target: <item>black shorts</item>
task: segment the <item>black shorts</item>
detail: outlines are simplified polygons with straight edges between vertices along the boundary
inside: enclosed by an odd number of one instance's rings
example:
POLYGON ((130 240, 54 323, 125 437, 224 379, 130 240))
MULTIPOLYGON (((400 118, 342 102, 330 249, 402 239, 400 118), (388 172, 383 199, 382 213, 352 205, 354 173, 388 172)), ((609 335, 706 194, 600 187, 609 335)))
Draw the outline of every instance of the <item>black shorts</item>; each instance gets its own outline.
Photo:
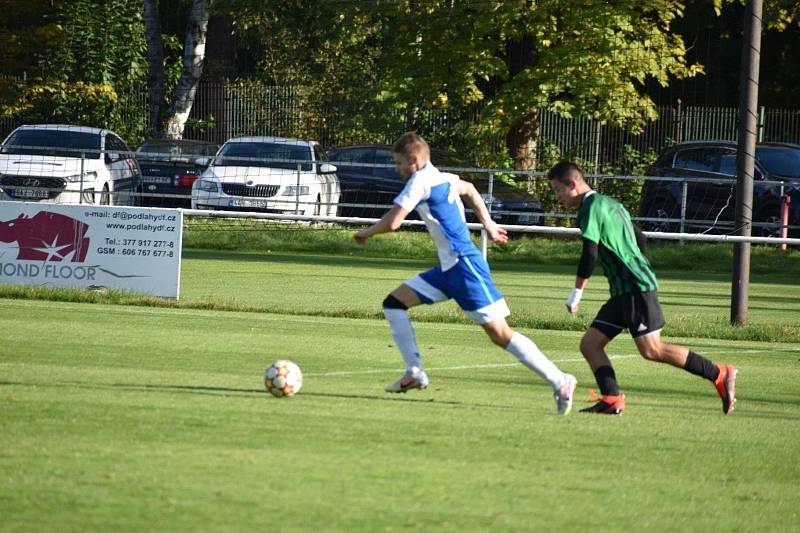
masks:
POLYGON ((662 329, 665 324, 663 314, 656 291, 626 294, 612 297, 600 309, 591 326, 597 329, 610 339, 615 337, 626 328, 634 339, 662 329))

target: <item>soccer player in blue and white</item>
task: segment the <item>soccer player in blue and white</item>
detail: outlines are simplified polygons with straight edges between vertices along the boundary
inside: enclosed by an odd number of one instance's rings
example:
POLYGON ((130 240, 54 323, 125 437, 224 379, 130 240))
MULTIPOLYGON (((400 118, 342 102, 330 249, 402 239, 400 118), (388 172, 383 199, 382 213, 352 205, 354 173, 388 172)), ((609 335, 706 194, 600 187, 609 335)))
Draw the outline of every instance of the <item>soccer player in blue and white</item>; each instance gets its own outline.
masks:
POLYGON ((561 371, 542 353, 534 342, 524 335, 511 329, 504 318, 511 314, 508 306, 493 282, 488 264, 471 240, 465 217, 463 199, 471 206, 492 242, 505 243, 508 239, 506 231, 492 220, 480 195, 472 184, 462 180, 456 175, 439 171, 430 161, 430 151, 425 139, 411 131, 401 136, 393 146, 393 156, 397 170, 408 183, 394 200, 394 205, 378 222, 357 232, 353 238, 362 245, 372 236, 396 230, 411 211, 415 209, 426 226, 436 246, 440 264, 406 281, 389 294, 383 302, 384 313, 390 325, 393 338, 405 361, 406 371, 400 379, 386 387, 387 392, 404 393, 412 389, 425 389, 429 384, 407 310, 422 303, 429 304, 454 299, 470 318, 484 329, 494 343, 510 352, 525 366, 546 380, 553 388, 558 414, 565 415, 571 410, 576 381, 574 377, 561 371))

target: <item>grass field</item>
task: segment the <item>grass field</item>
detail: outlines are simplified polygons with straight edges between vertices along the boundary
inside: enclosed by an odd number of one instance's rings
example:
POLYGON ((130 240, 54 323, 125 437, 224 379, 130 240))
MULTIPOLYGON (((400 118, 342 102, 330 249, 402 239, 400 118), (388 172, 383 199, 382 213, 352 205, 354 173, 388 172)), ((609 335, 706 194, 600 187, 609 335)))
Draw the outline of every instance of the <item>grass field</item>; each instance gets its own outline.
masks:
MULTIPOLYGON (((628 409, 622 418, 575 414, 557 418, 549 387, 463 319, 452 305, 414 310, 418 336, 432 382, 429 390, 390 397, 382 389, 403 370, 378 306, 386 291, 431 263, 346 256, 185 251, 181 301, 171 307, 88 303, 0 298, 0 531, 150 530, 393 531, 406 529, 472 531, 615 529, 624 530, 798 530, 800 490, 800 290, 792 276, 752 276, 749 329, 727 326, 730 279, 722 272, 659 271, 670 339, 740 368, 737 411, 725 418, 712 385, 683 372, 643 361, 625 337, 610 345, 620 382, 628 396, 628 409), (305 370, 305 387, 295 399, 275 399, 264 392, 261 377, 265 365, 278 357, 294 359, 305 370), (747 340, 773 337, 785 342, 747 340)), ((578 377, 581 399, 594 380, 576 349, 581 331, 607 295, 603 278, 594 278, 577 321, 564 316, 563 305, 575 267, 510 263, 496 266, 495 275, 514 312, 513 321, 558 364, 578 377)))

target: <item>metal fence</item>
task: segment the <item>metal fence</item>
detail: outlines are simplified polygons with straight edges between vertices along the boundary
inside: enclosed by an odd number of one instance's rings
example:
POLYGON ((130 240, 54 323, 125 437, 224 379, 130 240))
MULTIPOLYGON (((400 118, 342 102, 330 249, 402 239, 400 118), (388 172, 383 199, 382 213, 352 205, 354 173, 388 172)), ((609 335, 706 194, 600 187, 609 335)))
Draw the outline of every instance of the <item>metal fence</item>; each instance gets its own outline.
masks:
MULTIPOLYGON (((7 144, 0 156, 0 200, 18 200, 27 202, 127 205, 150 207, 176 207, 323 217, 366 218, 381 217, 405 184, 389 165, 362 162, 353 156, 334 162, 336 168, 318 159, 275 159, 311 151, 306 145, 269 146, 277 152, 271 157, 251 157, 238 153, 229 156, 201 157, 192 163, 185 154, 144 152, 110 151, 88 154, 86 149, 23 144, 7 144)), ((646 231, 728 235, 735 233, 734 220, 735 179, 731 175, 717 178, 622 176, 587 174, 594 189, 618 198, 646 231)), ((477 187, 497 222, 506 226, 574 226, 575 213, 558 204, 548 182, 540 173, 477 168, 453 168, 441 165, 442 170, 453 171, 477 187), (534 194, 508 184, 507 177, 521 183, 533 178, 547 182, 534 194)), ((796 235, 800 229, 800 185, 794 182, 759 181, 754 185, 753 236, 780 237, 783 228, 796 235)), ((70 131, 62 131, 65 140, 70 131)))
MULTIPOLYGON (((204 80, 199 85, 191 115, 185 130, 185 138, 210 141, 220 144, 233 136, 256 135, 296 137, 317 139, 325 148, 350 144, 373 143, 390 143, 408 127, 406 118, 398 111, 396 117, 386 117, 383 123, 393 125, 378 131, 359 130, 343 124, 343 111, 333 103, 315 105, 313 96, 305 87, 277 87, 245 82, 227 83, 204 80)), ((655 152, 672 143, 688 140, 737 139, 737 110, 733 108, 703 107, 682 107, 678 101, 675 106, 658 106, 658 120, 646 125, 641 133, 634 135, 620 128, 587 118, 564 118, 546 109, 541 110, 537 161, 545 165, 553 153, 581 161, 587 169, 596 171, 620 168, 628 151, 633 150, 641 154, 655 152)), ((469 157, 470 147, 453 146, 458 133, 479 122, 482 110, 473 108, 462 110, 440 110, 419 112, 414 118, 417 129, 469 157)), ((761 108, 759 125, 759 140, 800 143, 800 109, 771 109, 761 108)), ((147 124, 148 112, 146 88, 142 88, 120 99, 127 107, 119 113, 124 121, 147 124)), ((6 135, 20 123, 10 118, 0 121, 0 134, 6 135)), ((504 148, 504 138, 485 140, 496 153, 504 148)), ((127 139, 134 145, 137 140, 127 139)))

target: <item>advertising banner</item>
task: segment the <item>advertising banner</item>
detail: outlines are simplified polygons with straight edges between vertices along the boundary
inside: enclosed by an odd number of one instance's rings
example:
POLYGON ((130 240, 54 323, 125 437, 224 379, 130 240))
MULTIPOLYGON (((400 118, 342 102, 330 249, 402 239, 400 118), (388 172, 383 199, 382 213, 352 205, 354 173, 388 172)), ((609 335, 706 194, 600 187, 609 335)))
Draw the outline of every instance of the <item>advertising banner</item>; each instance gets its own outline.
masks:
POLYGON ((43 204, 32 202, 0 202, 0 284, 97 288, 107 287, 177 299, 179 295, 182 227, 182 212, 176 209, 43 204))

